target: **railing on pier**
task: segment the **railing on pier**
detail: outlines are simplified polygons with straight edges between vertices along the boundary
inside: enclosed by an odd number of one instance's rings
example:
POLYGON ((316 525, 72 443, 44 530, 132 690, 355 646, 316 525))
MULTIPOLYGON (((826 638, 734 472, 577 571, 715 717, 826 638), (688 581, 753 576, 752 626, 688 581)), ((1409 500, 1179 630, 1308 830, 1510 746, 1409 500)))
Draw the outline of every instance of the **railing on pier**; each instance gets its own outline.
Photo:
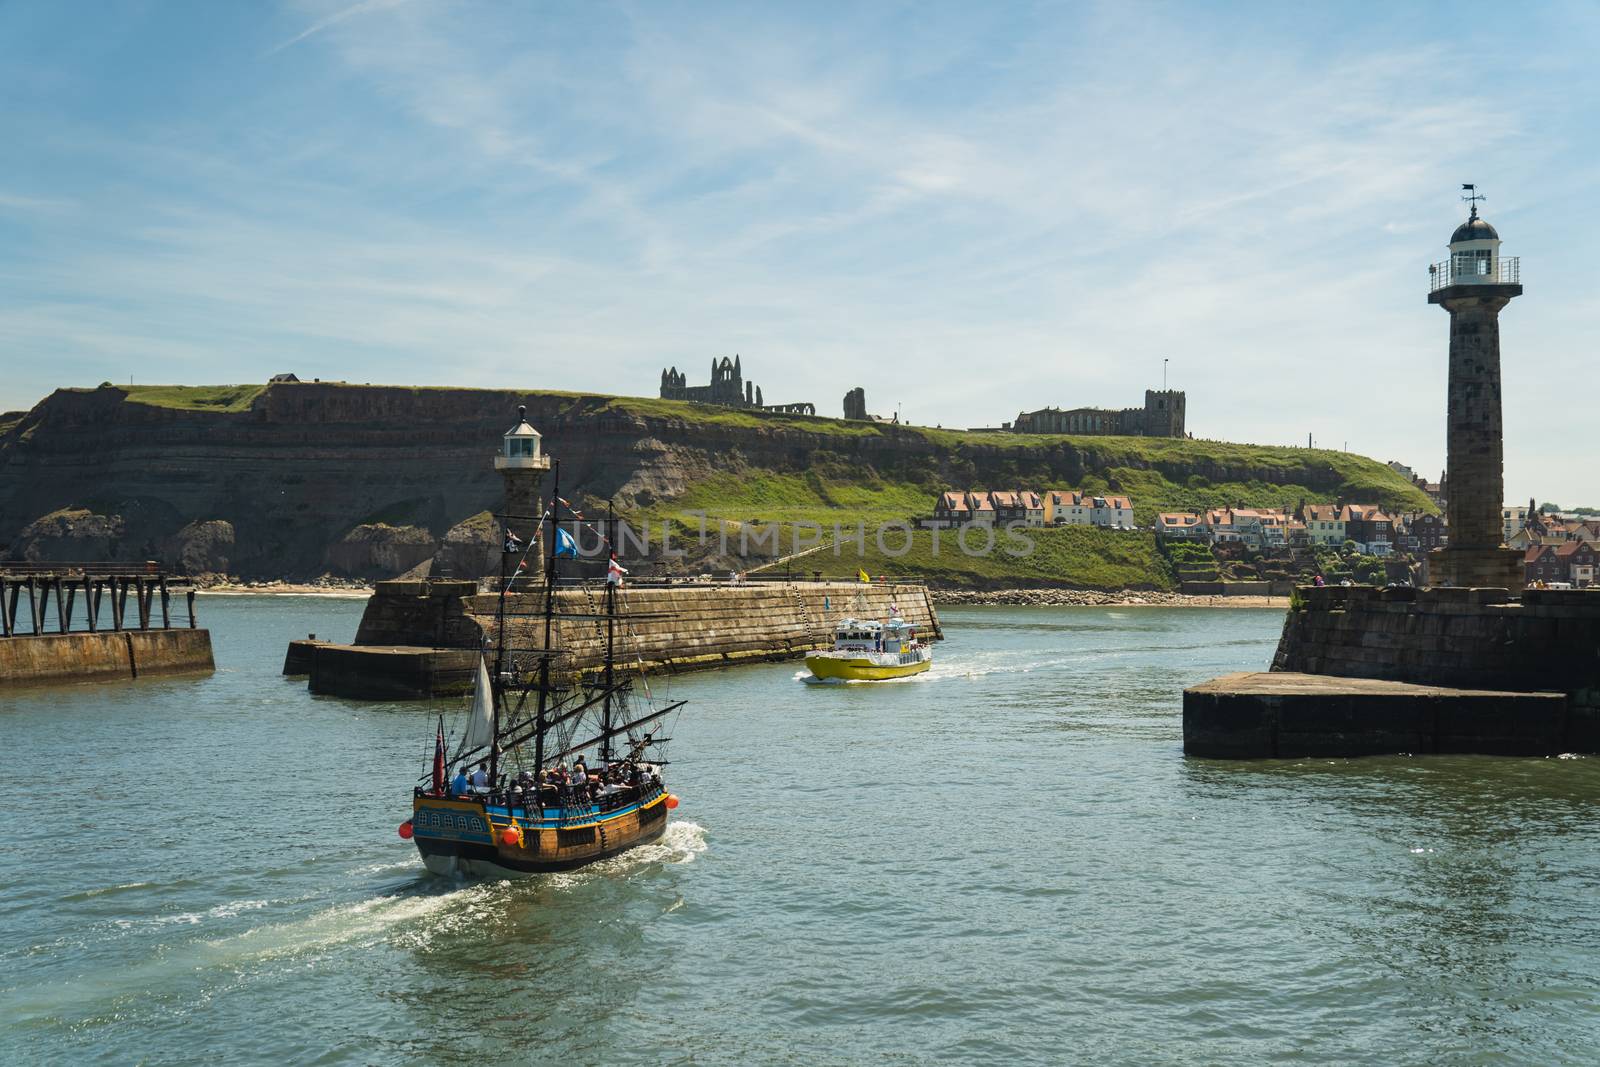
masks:
POLYGON ((1429 291, 1434 292, 1456 284, 1520 284, 1520 257, 1501 257, 1496 260, 1464 259, 1459 265, 1448 259, 1429 266, 1429 291))
MULTIPOLYGON (((901 574, 874 576, 870 583, 861 583, 857 574, 828 575, 818 571, 797 571, 791 573, 777 572, 748 572, 735 579, 714 576, 627 576, 624 590, 647 588, 705 588, 744 585, 778 585, 817 581, 879 587, 912 584, 927 584, 925 576, 901 574)), ((557 588, 602 587, 606 579, 598 577, 557 578, 557 588)), ((500 591, 502 580, 498 577, 484 577, 477 580, 479 594, 492 594, 500 591)), ((542 581, 521 576, 515 579, 513 591, 532 592, 542 588, 542 581)))
POLYGON ((165 574, 156 563, 0 562, 0 639, 56 633, 172 629, 175 625, 196 628, 195 589, 188 578, 165 574), (173 600, 182 593, 184 611, 175 613, 173 600), (24 604, 28 609, 26 622, 18 618, 24 604), (129 620, 130 593, 133 604, 133 618, 129 620), (82 594, 82 611, 77 605, 82 594))

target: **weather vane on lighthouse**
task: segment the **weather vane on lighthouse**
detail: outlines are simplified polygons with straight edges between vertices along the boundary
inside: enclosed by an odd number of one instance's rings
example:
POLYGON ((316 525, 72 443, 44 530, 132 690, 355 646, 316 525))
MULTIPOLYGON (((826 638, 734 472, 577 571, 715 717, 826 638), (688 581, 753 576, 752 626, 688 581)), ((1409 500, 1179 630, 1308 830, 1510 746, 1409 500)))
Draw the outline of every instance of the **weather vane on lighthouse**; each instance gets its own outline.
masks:
POLYGON ((1475 183, 1463 183, 1462 188, 1465 193, 1460 199, 1470 204, 1470 212, 1469 219, 1477 219, 1477 202, 1486 200, 1486 196, 1477 193, 1475 183))

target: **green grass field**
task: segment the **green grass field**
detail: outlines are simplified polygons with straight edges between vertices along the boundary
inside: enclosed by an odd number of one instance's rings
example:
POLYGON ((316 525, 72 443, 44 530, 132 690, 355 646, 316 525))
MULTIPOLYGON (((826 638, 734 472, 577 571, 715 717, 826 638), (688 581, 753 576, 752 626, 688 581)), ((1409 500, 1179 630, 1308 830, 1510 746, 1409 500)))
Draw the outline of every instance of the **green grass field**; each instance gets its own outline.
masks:
POLYGON ((837 557, 830 549, 805 558, 806 568, 847 575, 859 568, 872 575, 922 577, 941 587, 986 588, 1053 586, 1101 590, 1174 588, 1171 571, 1157 550, 1152 531, 1117 531, 1088 527, 1056 527, 1012 531, 969 529, 964 539, 954 530, 914 530, 909 536, 901 529, 884 530, 881 537, 870 531, 865 538, 865 552, 859 555, 855 542, 846 543, 837 557))
POLYGON ((189 386, 172 385, 120 386, 113 387, 125 394, 129 402, 170 409, 227 412, 240 412, 248 410, 253 401, 269 387, 264 384, 247 385, 189 386))

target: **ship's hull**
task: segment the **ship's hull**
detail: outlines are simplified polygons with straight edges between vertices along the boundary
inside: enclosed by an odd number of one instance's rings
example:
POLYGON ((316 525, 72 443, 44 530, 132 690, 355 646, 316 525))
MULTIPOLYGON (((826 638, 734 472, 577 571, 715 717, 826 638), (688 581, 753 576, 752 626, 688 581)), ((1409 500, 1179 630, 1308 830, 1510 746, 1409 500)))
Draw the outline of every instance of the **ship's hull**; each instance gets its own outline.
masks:
POLYGON ((868 656, 844 657, 834 654, 819 654, 806 657, 806 666, 816 678, 828 680, 886 680, 907 677, 927 671, 931 666, 931 657, 918 659, 902 663, 881 663, 868 656))
POLYGON ((566 813, 563 818, 529 818, 520 811, 490 806, 471 800, 420 796, 414 800, 412 824, 414 840, 428 871, 442 876, 470 878, 521 878, 576 869, 661 838, 667 823, 667 793, 663 792, 609 812, 566 813), (515 840, 507 843, 504 832, 510 826, 519 831, 515 840))

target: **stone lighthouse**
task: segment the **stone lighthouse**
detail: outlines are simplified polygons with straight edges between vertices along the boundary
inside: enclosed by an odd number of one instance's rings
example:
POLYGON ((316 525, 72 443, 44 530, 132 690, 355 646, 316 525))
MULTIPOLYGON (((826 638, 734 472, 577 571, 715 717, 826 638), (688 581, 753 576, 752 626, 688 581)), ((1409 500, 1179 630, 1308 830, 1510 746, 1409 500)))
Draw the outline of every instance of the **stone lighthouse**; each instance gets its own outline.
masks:
POLYGON ((1501 257, 1498 232, 1476 212, 1478 196, 1468 184, 1470 215, 1451 236, 1449 260, 1431 265, 1429 302, 1443 307, 1450 315, 1447 404, 1447 498, 1448 546, 1431 553, 1428 577, 1432 585, 1504 587, 1517 594, 1524 584, 1522 553, 1505 547, 1503 518, 1503 449, 1499 313, 1512 298, 1522 294, 1519 259, 1501 257))
POLYGON ((542 512, 539 492, 544 472, 550 468, 550 457, 541 453, 541 435, 527 423, 525 406, 518 406, 519 423, 504 434, 502 452, 495 457, 494 467, 502 474, 504 495, 502 522, 505 529, 517 534, 523 541, 535 537, 542 512))

